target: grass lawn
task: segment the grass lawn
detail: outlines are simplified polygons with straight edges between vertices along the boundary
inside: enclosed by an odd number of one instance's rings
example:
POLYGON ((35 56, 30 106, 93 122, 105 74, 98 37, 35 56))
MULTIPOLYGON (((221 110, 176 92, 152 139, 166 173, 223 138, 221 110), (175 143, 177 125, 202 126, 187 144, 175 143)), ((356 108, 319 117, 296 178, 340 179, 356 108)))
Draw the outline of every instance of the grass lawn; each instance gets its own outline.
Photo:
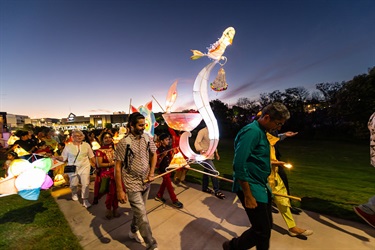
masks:
POLYGON ((72 232, 65 218, 54 199, 51 195, 49 190, 41 192, 39 199, 36 201, 29 201, 24 199, 17 195, 13 195, 0 198, 1 202, 0 209, 0 249, 21 249, 25 250, 30 249, 82 249, 77 238, 72 232))
MULTIPOLYGON (((292 205, 308 210, 341 218, 363 222, 352 210, 353 205, 355 205, 367 202, 369 198, 375 194, 375 187, 374 183, 375 173, 375 168, 370 165, 369 152, 369 142, 356 143, 327 141, 319 140, 303 140, 299 138, 289 138, 279 143, 283 161, 290 162, 294 167, 287 171, 291 195, 301 197, 303 201, 299 202, 292 201, 292 205)), ((232 179, 233 140, 220 140, 219 147, 220 161, 215 161, 215 166, 223 177, 232 179)), ((201 174, 189 170, 187 180, 189 181, 201 183, 201 174)), ((231 182, 220 181, 221 190, 231 190, 231 182)), ((202 169, 198 165, 194 165, 195 168, 202 169)))

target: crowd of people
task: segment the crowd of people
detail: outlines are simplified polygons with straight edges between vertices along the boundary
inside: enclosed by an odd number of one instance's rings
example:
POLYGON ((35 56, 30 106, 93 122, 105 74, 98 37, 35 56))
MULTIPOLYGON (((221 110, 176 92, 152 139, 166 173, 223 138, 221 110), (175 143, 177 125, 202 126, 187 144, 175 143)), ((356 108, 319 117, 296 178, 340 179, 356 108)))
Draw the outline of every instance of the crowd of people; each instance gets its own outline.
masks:
MULTIPOLYGON (((67 163, 62 167, 69 180, 73 201, 79 201, 79 183, 82 205, 86 208, 93 206, 89 201, 89 192, 90 176, 95 168, 94 200, 92 204, 98 204, 98 200, 105 195, 105 217, 109 219, 121 217, 118 211, 119 203, 129 202, 133 215, 129 233, 129 237, 141 243, 145 243, 148 249, 157 249, 157 240, 153 237, 150 224, 147 217, 146 204, 151 187, 150 183, 155 180, 155 174, 163 174, 163 179, 155 199, 165 204, 164 191, 167 189, 172 205, 180 210, 183 206, 174 192, 172 181, 176 184, 184 181, 187 169, 176 171, 174 177, 166 171, 174 156, 178 152, 179 132, 172 129, 153 138, 144 132, 146 124, 143 114, 136 112, 129 116, 127 126, 120 134, 118 130, 103 129, 98 136, 93 132, 74 130, 68 135, 57 136, 51 128, 41 131, 35 136, 32 130, 17 132, 8 139, 10 144, 4 169, 8 168, 16 158, 30 159, 30 155, 50 157, 67 163)), ((251 225, 243 234, 223 243, 223 249, 249 249, 255 246, 258 249, 269 249, 272 224, 272 204, 276 205, 287 225, 290 236, 308 236, 313 234, 312 230, 304 229, 297 227, 292 215, 290 203, 288 198, 273 197, 272 192, 289 194, 287 177, 281 170, 284 164, 277 155, 276 144, 278 140, 297 135, 293 132, 277 133, 290 116, 286 107, 280 103, 273 103, 264 108, 258 118, 240 130, 234 141, 233 180, 233 190, 239 198, 251 225)), ((204 174, 202 178, 202 191, 214 195, 220 199, 225 199, 225 195, 220 191, 218 178, 211 178, 213 189, 209 188, 209 176, 204 174)), ((355 212, 371 225, 374 226, 373 196, 368 203, 355 207, 355 212)), ((197 152, 203 154, 209 145, 208 131, 206 126, 199 131, 194 144, 197 152)), ((216 171, 213 159, 221 159, 217 150, 202 163, 205 173, 212 174, 216 171)), ((369 128, 374 136, 375 112, 369 122, 369 128)), ((375 145, 371 144, 372 164, 375 145)), ((51 172, 52 177, 57 173, 51 172)))

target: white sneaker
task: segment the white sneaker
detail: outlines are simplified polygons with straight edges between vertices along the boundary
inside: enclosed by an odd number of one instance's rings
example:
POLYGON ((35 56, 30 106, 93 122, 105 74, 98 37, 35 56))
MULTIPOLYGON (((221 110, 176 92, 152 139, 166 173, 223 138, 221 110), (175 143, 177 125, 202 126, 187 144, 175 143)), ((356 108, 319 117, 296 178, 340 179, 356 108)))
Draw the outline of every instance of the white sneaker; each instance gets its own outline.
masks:
POLYGON ((83 201, 83 205, 82 203, 83 207, 88 208, 92 206, 85 198, 83 201))
POLYGON ((136 232, 137 233, 131 233, 133 232, 129 231, 129 237, 130 239, 134 239, 138 242, 140 243, 144 243, 144 240, 139 231, 138 229, 136 232))
POLYGON ((73 194, 72 197, 73 202, 74 201, 78 201, 79 199, 77 194, 73 194))

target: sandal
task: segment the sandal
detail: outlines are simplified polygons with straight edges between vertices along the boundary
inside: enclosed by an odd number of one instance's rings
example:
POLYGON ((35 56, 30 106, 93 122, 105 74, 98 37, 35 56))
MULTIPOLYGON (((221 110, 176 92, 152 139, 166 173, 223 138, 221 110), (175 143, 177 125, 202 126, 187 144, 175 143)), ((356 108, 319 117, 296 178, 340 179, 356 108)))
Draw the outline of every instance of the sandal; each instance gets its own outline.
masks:
POLYGON ((220 199, 225 199, 225 195, 220 191, 217 191, 215 194, 215 196, 219 198, 220 199))
POLYGON ((208 188, 201 191, 203 191, 203 192, 211 194, 214 194, 214 191, 212 189, 208 188))

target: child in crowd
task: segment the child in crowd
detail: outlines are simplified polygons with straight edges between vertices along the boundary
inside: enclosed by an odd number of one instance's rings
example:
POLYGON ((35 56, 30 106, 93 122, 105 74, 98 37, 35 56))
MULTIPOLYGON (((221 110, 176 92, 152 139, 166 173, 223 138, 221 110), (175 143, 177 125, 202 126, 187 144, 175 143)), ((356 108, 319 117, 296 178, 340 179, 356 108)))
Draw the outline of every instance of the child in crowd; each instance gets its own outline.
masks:
MULTIPOLYGON (((65 163, 59 166, 54 169, 53 168, 53 173, 55 177, 58 175, 62 175, 64 177, 65 183, 64 185, 67 186, 69 186, 69 175, 64 173, 64 169, 66 165, 66 163, 65 163)), ((61 156, 62 153, 65 147, 65 143, 63 142, 59 142, 57 146, 57 150, 54 152, 54 156, 61 156)))
MULTIPOLYGON (((157 167, 160 174, 165 173, 166 169, 169 165, 173 157, 173 151, 171 148, 170 143, 170 139, 169 135, 165 134, 161 134, 159 137, 160 145, 157 150, 157 155, 158 155, 156 167, 157 167)), ((170 172, 162 177, 163 179, 162 183, 157 194, 155 198, 155 200, 165 203, 166 200, 163 197, 164 191, 166 187, 173 204, 176 208, 183 208, 183 203, 179 202, 174 192, 171 179, 170 176, 171 176, 170 172)))
POLYGON ((44 155, 42 156, 50 157, 52 156, 52 152, 50 148, 46 143, 45 141, 41 141, 38 145, 38 149, 35 152, 35 154, 44 155))
POLYGON ((14 159, 18 159, 18 155, 14 151, 10 151, 7 155, 7 159, 4 163, 3 168, 4 171, 5 169, 5 177, 4 175, 5 179, 8 175, 8 169, 11 163, 14 159))

